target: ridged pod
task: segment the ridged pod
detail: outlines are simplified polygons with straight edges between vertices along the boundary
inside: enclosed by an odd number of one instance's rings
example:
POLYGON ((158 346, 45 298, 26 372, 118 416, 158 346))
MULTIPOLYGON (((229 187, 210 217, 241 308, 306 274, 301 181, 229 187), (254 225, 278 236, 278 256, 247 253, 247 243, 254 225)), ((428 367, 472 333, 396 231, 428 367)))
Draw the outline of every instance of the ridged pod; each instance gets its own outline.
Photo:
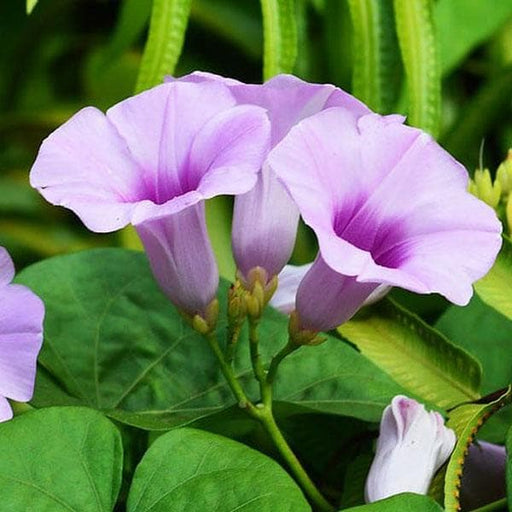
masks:
POLYGON ((408 123, 422 129, 437 137, 439 130, 441 106, 441 77, 440 68, 433 16, 433 0, 394 0, 395 20, 398 38, 407 81, 407 91, 409 108, 408 123))
POLYGON ((372 109, 380 113, 388 113, 393 110, 397 89, 398 80, 400 76, 399 69, 399 50, 396 35, 393 29, 393 7, 392 0, 348 0, 353 30, 353 94, 364 102, 372 109))
POLYGON ((181 53, 190 12, 191 0, 153 0, 148 40, 145 47, 139 71, 136 88, 136 92, 141 92, 162 82, 165 74, 172 74, 181 53))
POLYGON ((264 81, 280 73, 291 73, 294 67, 297 55, 297 28, 295 0, 261 0, 263 23, 264 38, 263 73, 264 81))

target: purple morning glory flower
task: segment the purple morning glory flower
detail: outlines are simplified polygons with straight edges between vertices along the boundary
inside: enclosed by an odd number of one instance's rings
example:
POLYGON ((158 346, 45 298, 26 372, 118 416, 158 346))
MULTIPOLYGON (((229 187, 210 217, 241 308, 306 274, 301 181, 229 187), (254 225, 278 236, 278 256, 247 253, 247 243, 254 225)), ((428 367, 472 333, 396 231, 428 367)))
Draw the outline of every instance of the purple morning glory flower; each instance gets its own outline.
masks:
POLYGON ((0 247, 0 422, 12 418, 13 413, 7 398, 21 402, 27 402, 32 398, 35 382, 37 357, 43 341, 43 328, 44 306, 41 300, 30 290, 24 286, 11 283, 14 273, 14 267, 11 259, 6 250, 0 247))
POLYGON ((402 117, 370 114, 359 117, 348 109, 331 108, 299 122, 270 154, 267 160, 295 201, 305 221, 315 231, 319 244, 319 255, 300 285, 296 296, 296 309, 303 329, 318 331, 334 328, 349 319, 361 305, 380 285, 397 286, 419 293, 437 292, 458 305, 466 305, 472 294, 472 284, 491 268, 501 244, 501 225, 492 209, 467 192, 468 175, 465 169, 423 131, 403 125, 402 117))
POLYGON ((399 395, 394 397, 390 405, 384 410, 381 421, 375 456, 366 481, 365 498, 367 502, 377 501, 399 493, 408 492, 426 495, 434 474, 445 462, 452 452, 456 442, 455 432, 445 426, 442 416, 436 412, 427 412, 423 405, 407 397, 399 395))
POLYGON ((81 110, 43 142, 31 172, 31 182, 49 202, 72 209, 91 231, 107 232, 119 229, 130 223, 134 225, 144 245, 155 277, 170 300, 186 313, 203 315, 215 296, 218 284, 218 271, 206 229, 203 200, 222 194, 240 194, 252 189, 268 149, 270 133, 269 122, 264 110, 255 106, 238 106, 230 90, 223 83, 187 83, 175 82, 161 85, 119 103, 103 113, 92 107, 81 110))
MULTIPOLYGON (((259 267, 265 270, 268 280, 279 273, 291 256, 295 240, 299 214, 296 206, 268 166, 264 164, 256 185, 251 191, 236 197, 233 218, 232 241, 234 257, 242 279, 249 281, 248 277, 251 269, 259 267)), ((303 119, 332 106, 343 106, 359 117, 370 112, 366 106, 349 94, 331 85, 310 84, 290 75, 278 75, 262 85, 247 84, 208 73, 197 72, 178 79, 182 81, 203 82, 221 82, 227 85, 239 104, 249 104, 261 106, 266 109, 271 122, 271 147, 277 145, 293 126, 303 119)))
MULTIPOLYGON (((270 302, 273 307, 285 314, 289 314, 295 310, 295 301, 298 288, 304 277, 312 267, 313 263, 309 263, 300 266, 290 265, 286 265, 280 273, 278 286, 270 302)), ((385 285, 379 285, 365 300, 363 305, 370 305, 380 300, 390 291, 390 287, 385 285)))

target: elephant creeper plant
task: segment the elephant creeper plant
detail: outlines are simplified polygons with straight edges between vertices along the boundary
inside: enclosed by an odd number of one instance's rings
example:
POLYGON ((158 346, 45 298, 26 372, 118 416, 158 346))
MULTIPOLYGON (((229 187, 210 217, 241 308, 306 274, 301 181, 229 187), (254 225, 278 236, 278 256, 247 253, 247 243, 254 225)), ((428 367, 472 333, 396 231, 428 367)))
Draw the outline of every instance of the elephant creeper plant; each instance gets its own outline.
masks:
POLYGON ((334 510, 296 458, 275 420, 272 407, 272 390, 282 360, 302 346, 322 343, 322 333, 348 321, 370 299, 396 286, 420 293, 438 292, 458 305, 467 304, 472 294, 472 284, 490 269, 501 245, 501 224, 491 208, 467 192, 468 173, 426 133, 403 124, 403 116, 379 116, 344 91, 329 85, 310 84, 289 75, 280 75, 261 85, 250 85, 207 73, 194 73, 179 79, 168 78, 166 82, 111 107, 105 115, 91 106, 80 111, 44 141, 31 171, 31 184, 51 203, 69 208, 94 232, 110 232, 132 223, 140 237, 158 285, 196 331, 205 336, 240 407, 262 424, 310 501, 320 510, 334 510), (217 332, 219 275, 206 227, 204 201, 225 194, 235 196, 232 241, 238 272, 228 298, 228 336, 223 349, 217 332), (276 292, 295 295, 289 322, 289 340, 265 367, 259 353, 259 328, 263 310, 276 292), (299 214, 315 233, 320 248, 314 262, 292 291, 279 289, 278 279, 293 249, 299 214), (261 394, 258 401, 249 399, 232 366, 244 321, 248 322, 251 366, 261 394))

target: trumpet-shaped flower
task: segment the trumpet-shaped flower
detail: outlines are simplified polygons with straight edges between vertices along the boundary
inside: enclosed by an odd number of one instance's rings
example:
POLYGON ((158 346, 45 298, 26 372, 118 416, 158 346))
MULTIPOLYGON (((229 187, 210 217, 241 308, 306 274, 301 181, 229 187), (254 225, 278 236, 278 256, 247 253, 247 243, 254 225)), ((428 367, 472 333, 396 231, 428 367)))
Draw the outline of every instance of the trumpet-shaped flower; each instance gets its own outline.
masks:
POLYGON ((204 200, 222 194, 240 194, 252 189, 268 149, 270 133, 269 122, 264 110, 255 106, 237 106, 235 98, 223 83, 173 83, 164 84, 121 102, 107 111, 106 115, 94 108, 84 108, 48 137, 43 143, 31 172, 31 182, 50 203, 64 206, 74 211, 89 229, 98 232, 114 231, 130 223, 134 225, 145 247, 155 277, 171 301, 188 314, 204 314, 217 292, 218 272, 205 225, 204 200))
POLYGON ((501 225, 492 209, 467 192, 468 175, 465 169, 424 132, 404 125, 401 117, 370 114, 359 117, 348 109, 331 108, 301 121, 270 154, 267 160, 296 203, 306 223, 312 227, 318 239, 320 251, 316 261, 300 285, 297 293, 296 306, 301 325, 306 329, 317 331, 333 328, 349 319, 362 304, 380 285, 397 286, 419 293, 437 292, 459 305, 467 304, 472 294, 472 284, 490 269, 501 245, 501 225))
MULTIPOLYGON (((290 265, 286 265, 280 273, 278 286, 270 302, 273 307, 285 314, 289 314, 295 310, 295 301, 298 288, 303 279, 312 267, 313 263, 309 263, 300 266, 290 265)), ((389 291, 391 287, 384 285, 379 285, 364 301, 363 305, 370 305, 382 299, 389 291)))
POLYGON ((367 502, 373 502, 403 492, 426 494, 433 476, 449 457, 455 445, 456 439, 454 432, 445 426, 443 418, 436 412, 427 412, 424 406, 414 400, 399 395, 393 398, 392 402, 384 411, 381 421, 375 456, 368 475, 365 488, 365 497, 367 502))
POLYGON ((0 397, 0 422, 10 419, 13 413, 7 398, 17 401, 26 402, 32 398, 34 387, 37 357, 43 341, 43 328, 44 306, 41 300, 30 290, 24 286, 11 283, 14 273, 14 266, 5 248, 0 248, 0 397))
MULTIPOLYGON (((247 280, 250 270, 256 267, 264 269, 269 279, 278 274, 290 258, 295 239, 299 214, 296 206, 267 165, 263 165, 262 171, 254 188, 245 194, 236 197, 234 208, 232 238, 234 257, 242 277, 247 280)), ((369 113, 369 109, 352 96, 331 85, 310 84, 290 75, 278 75, 262 85, 246 84, 207 73, 196 73, 178 79, 182 81, 202 82, 207 81, 220 81, 227 85, 239 104, 249 104, 261 106, 266 109, 271 123, 271 147, 277 145, 293 126, 301 120, 330 107, 336 106, 345 107, 357 117, 369 113)))

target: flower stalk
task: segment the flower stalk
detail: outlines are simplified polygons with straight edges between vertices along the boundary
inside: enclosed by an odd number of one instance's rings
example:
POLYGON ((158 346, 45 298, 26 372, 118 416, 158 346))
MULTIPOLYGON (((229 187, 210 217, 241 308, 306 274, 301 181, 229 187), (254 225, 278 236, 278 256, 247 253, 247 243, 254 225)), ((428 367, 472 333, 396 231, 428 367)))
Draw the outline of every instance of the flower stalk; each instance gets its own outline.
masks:
MULTIPOLYGON (((260 318, 249 315, 249 338, 252 368, 256 379, 260 383, 261 402, 255 405, 248 397, 235 374, 232 364, 234 349, 237 341, 229 340, 225 354, 219 345, 215 330, 201 332, 207 340, 218 362, 222 372, 240 408, 244 409, 248 415, 259 422, 267 433, 297 482, 316 509, 323 512, 330 512, 336 509, 324 498, 304 469, 280 430, 274 418, 272 407, 272 385, 275 380, 278 368, 283 359, 301 346, 291 340, 276 355, 272 360, 268 372, 264 368, 259 351, 258 325, 260 318)), ((233 332, 237 337, 240 331, 234 328, 233 332)))

